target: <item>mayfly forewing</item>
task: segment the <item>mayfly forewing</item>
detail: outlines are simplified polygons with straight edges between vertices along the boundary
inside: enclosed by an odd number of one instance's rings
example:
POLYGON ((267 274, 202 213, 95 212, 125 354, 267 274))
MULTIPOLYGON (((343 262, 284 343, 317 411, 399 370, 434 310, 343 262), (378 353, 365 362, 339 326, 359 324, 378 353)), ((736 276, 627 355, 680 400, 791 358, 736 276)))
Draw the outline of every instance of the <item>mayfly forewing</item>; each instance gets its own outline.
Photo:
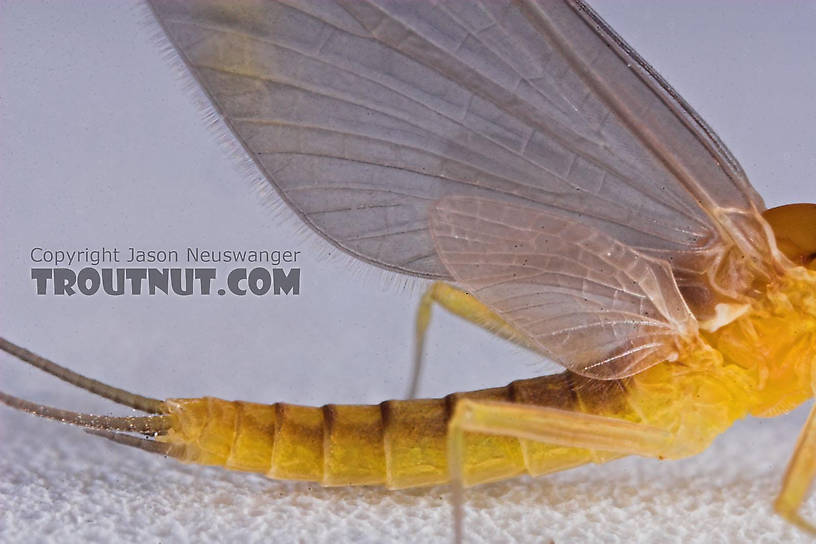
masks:
POLYGON ((616 379, 637 373, 657 363, 678 357, 697 332, 697 322, 682 298, 668 264, 641 254, 595 229, 565 217, 498 201, 467 197, 447 197, 438 204, 432 214, 431 224, 437 250, 447 268, 462 285, 527 337, 540 351, 570 370, 593 378, 616 379))
POLYGON ((644 253, 670 259, 696 312, 707 315, 721 296, 740 297, 756 276, 767 276, 768 242, 758 211, 764 207, 731 154, 679 96, 584 4, 576 1, 522 2, 457 0, 435 3, 386 0, 257 2, 173 1, 151 0, 151 6, 164 29, 223 117, 269 180, 308 224, 343 250, 378 266, 421 276, 451 279, 433 246, 427 221, 433 204, 444 195, 459 194, 509 200, 579 218, 644 253), (751 266, 734 266, 747 254, 751 266), (708 274, 714 262, 726 272, 708 274))

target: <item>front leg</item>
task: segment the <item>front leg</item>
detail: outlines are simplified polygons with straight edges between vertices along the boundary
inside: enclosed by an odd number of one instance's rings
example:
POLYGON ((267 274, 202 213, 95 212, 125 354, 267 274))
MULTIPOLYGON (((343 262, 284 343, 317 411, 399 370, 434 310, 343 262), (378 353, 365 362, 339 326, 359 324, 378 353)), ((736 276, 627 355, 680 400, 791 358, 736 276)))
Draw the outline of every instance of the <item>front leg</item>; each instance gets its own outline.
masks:
POLYGON ((814 405, 800 435, 792 457, 785 475, 780 493, 774 504, 775 511, 790 522, 809 533, 816 534, 816 527, 802 518, 798 512, 816 475, 816 405, 814 405))

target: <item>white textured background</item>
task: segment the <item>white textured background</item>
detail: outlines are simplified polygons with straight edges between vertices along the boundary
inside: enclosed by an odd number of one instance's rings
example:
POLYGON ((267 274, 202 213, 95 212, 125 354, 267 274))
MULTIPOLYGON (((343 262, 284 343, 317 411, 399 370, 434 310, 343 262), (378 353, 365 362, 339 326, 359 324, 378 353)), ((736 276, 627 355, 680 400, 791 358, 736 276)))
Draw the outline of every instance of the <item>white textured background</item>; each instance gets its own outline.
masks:
MULTIPOLYGON (((381 275, 341 258, 321 258, 327 246, 298 234, 294 221, 283 220, 257 195, 252 182, 217 142, 173 67, 162 56, 140 5, 116 2, 31 2, 0 2, 0 335, 94 377, 155 397, 211 395, 265 402, 377 402, 402 395, 407 384, 416 289, 379 288, 381 275), (289 248, 304 250, 302 295, 298 298, 174 297, 36 297, 27 258, 31 247, 78 248, 101 246, 289 248)), ((376 489, 324 489, 178 463, 96 439, 79 431, 0 408, 0 540, 7 542, 137 541, 141 543, 213 540, 333 542, 440 541, 451 535, 446 488, 389 493, 376 489)), ((466 528, 472 541, 639 542, 803 542, 807 539, 772 515, 770 507, 806 408, 779 419, 742 421, 702 456, 676 463, 630 459, 538 479, 519 479, 469 490, 466 528)), ((816 36, 816 4, 771 2, 660 2, 604 0, 594 5, 704 116, 735 153, 769 205, 816 200, 816 36)), ((500 384, 553 368, 455 319, 438 313, 431 330, 424 396, 500 384)), ((42 403, 105 413, 130 413, 105 401, 91 398, 6 357, 0 357, 0 384, 4 390, 42 403)), ((805 513, 816 518, 812 500, 805 513)))

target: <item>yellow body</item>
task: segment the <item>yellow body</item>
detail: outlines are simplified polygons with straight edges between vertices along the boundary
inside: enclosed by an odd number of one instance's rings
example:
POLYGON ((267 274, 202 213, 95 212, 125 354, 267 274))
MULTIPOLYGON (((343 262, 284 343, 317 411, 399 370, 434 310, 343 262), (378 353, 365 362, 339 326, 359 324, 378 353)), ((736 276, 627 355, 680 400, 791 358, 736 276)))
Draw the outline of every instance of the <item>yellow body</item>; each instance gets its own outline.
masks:
MULTIPOLYGON (((462 399, 510 402, 549 407, 640 422, 672 432, 676 457, 697 454, 736 420, 747 415, 772 417, 793 409, 812 395, 812 366, 816 358, 816 272, 797 266, 777 282, 741 316, 716 330, 701 332, 700 341, 676 361, 661 363, 628 379, 612 381, 592 380, 568 372, 515 382, 507 386, 431 399, 386 402, 376 405, 308 407, 284 404, 266 405, 209 398, 168 400, 165 404, 172 421, 171 431, 159 439, 171 445, 171 454, 184 461, 262 473, 274 478, 315 481, 323 485, 385 485, 391 489, 445 483, 449 476, 446 449, 448 424, 456 402, 462 399)), ((529 473, 536 475, 620 457, 616 454, 552 445, 504 436, 466 433, 463 478, 468 485, 529 473)))

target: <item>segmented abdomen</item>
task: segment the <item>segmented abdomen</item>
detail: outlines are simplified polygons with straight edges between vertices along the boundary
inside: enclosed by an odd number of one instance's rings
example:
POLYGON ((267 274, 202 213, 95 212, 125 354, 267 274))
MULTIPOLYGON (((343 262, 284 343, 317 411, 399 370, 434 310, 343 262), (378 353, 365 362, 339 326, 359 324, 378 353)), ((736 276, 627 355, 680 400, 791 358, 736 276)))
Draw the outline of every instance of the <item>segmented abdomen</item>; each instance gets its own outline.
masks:
MULTIPOLYGON (((183 461, 262 473, 272 478, 315 481, 328 486, 381 484, 393 489, 444 483, 448 477, 446 448, 447 424, 456 402, 463 398, 522 403, 638 420, 626 401, 626 392, 622 382, 589 380, 566 372, 559 374, 513 382, 507 386, 466 393, 455 393, 444 398, 384 402, 378 405, 332 405, 309 407, 281 403, 266 405, 209 398, 167 400, 166 404, 174 422, 169 434, 161 439, 172 444, 171 454, 183 461)), ((565 469, 589 462, 603 462, 615 456, 598 452, 544 444, 508 437, 473 433, 466 436, 465 479, 468 485, 510 477, 526 471, 534 475, 565 469)))

